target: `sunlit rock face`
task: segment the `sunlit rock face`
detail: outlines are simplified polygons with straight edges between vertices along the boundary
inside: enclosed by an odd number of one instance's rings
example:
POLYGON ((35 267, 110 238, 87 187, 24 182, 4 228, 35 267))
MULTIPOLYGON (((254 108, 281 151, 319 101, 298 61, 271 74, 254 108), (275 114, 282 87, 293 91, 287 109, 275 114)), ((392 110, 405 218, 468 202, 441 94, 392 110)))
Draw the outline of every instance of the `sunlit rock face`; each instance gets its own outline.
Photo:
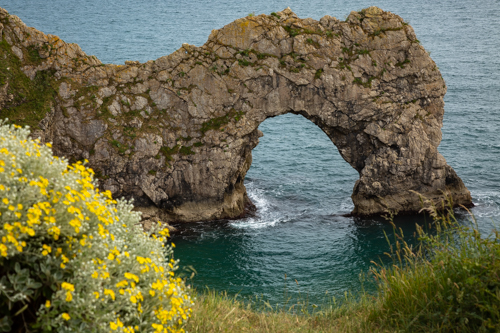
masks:
POLYGON ((398 16, 374 7, 350 14, 344 23, 328 15, 318 20, 300 19, 289 9, 276 13, 243 18, 213 32, 201 48, 185 44, 172 54, 144 63, 130 61, 123 65, 104 65, 95 57, 86 55, 76 44, 68 44, 56 37, 25 26, 19 19, 0 8, 0 33, 2 40, 0 51, 0 113, 18 124, 30 124, 34 129, 34 136, 53 143, 55 153, 74 161, 87 159, 99 178, 100 187, 113 193, 115 197, 133 198, 138 207, 165 221, 196 221, 239 217, 251 206, 243 182, 252 160, 251 153, 261 135, 258 126, 267 118, 289 113, 301 114, 319 126, 333 142, 346 162, 360 173, 352 194, 355 215, 381 214, 387 211, 416 212, 421 208, 418 193, 437 201, 449 195, 455 204, 471 205, 471 194, 437 149, 440 142, 446 85, 436 65, 416 38, 413 29, 398 16))

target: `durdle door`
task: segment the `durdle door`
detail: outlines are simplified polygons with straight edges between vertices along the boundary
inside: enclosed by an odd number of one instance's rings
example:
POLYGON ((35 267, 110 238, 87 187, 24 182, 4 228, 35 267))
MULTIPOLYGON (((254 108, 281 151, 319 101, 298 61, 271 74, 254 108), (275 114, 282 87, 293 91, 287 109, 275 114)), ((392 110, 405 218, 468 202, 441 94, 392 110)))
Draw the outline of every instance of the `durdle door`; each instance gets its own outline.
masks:
POLYGON ((0 9, 0 116, 21 125, 30 125, 34 131, 33 135, 53 144, 55 154, 73 161, 87 159, 99 178, 100 187, 113 193, 115 197, 134 198, 137 206, 165 221, 195 221, 239 217, 250 204, 243 181, 252 161, 251 153, 262 135, 257 127, 267 118, 289 113, 301 114, 320 127, 334 143, 341 155, 360 175, 353 188, 354 215, 382 214, 388 209, 401 212, 417 212, 421 207, 417 192, 437 201, 451 195, 454 204, 471 205, 471 194, 437 149, 441 139, 446 85, 436 65, 416 38, 414 30, 398 16, 374 7, 350 14, 344 23, 327 15, 319 20, 299 19, 291 10, 239 19, 219 30, 214 30, 201 48, 186 44, 172 54, 144 63, 130 61, 123 65, 103 64, 93 56, 88 56, 75 44, 67 44, 54 35, 47 35, 23 24, 20 19, 0 9))

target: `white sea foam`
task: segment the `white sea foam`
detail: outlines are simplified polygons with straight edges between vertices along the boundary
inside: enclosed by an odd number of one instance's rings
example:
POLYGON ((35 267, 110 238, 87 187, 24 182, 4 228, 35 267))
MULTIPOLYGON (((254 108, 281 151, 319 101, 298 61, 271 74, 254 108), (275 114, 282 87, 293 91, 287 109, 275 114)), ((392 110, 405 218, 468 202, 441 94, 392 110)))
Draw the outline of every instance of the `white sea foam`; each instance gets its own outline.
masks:
POLYGON ((283 215, 283 212, 279 210, 277 205, 273 203, 271 199, 267 197, 264 189, 256 187, 254 183, 248 183, 246 185, 249 198, 253 202, 257 209, 256 216, 232 222, 231 225, 236 228, 243 229, 259 229, 273 227, 279 223, 288 221, 289 219, 283 215))

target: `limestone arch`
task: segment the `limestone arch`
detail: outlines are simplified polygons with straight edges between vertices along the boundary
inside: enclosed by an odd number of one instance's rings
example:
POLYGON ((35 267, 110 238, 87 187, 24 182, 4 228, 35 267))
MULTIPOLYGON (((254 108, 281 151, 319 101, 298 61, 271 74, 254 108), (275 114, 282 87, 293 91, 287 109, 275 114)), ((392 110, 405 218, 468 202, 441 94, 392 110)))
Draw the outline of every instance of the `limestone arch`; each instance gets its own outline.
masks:
MULTIPOLYGON (((54 153, 75 160, 89 159, 89 165, 97 171, 101 188, 109 190, 117 197, 134 198, 147 217, 169 221, 196 221, 241 217, 249 203, 243 181, 252 159, 251 152, 259 141, 258 125, 267 118, 290 112, 301 114, 319 126, 333 142, 341 155, 359 174, 352 196, 355 215, 381 214, 389 210, 403 212, 417 212, 421 206, 416 191, 437 202, 449 195, 455 204, 472 205, 470 193, 436 148, 440 144, 446 86, 438 68, 418 41, 412 28, 400 16, 372 7, 351 13, 344 23, 328 15, 318 20, 300 19, 289 8, 277 13, 243 18, 212 32, 207 42, 200 47, 185 44, 173 54, 145 63, 130 61, 123 65, 104 65, 94 57, 86 55, 76 44, 67 44, 57 38, 27 27, 17 18, 0 9, 0 32, 10 45, 10 50, 1 49, 3 58, 17 65, 12 69, 35 81, 40 71, 55 92, 44 118, 37 124, 33 135, 54 143, 54 153), (39 59, 34 60, 22 54, 31 54, 38 49, 39 59)), ((16 116, 16 98, 0 92, 0 107, 16 116)))

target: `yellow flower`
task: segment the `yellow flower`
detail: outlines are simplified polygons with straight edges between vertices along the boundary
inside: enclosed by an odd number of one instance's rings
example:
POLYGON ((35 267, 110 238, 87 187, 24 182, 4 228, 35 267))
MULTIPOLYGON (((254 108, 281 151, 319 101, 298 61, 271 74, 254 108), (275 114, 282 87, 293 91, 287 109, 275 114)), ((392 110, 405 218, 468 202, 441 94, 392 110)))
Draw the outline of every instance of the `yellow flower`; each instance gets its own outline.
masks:
POLYGON ((2 201, 5 205, 9 204, 9 200, 7 198, 3 198, 2 201))
POLYGON ((129 279, 133 280, 132 279, 136 281, 137 282, 139 282, 139 277, 131 273, 128 272, 124 274, 125 278, 129 279))
POLYGON ((115 294, 113 290, 108 289, 104 289, 104 293, 105 295, 109 295, 112 299, 113 300, 115 300, 115 294))
POLYGON ((92 293, 94 294, 96 299, 98 299, 100 294, 98 293, 100 292, 95 291, 97 292, 92 293))
POLYGON ((45 304, 45 305, 48 309, 51 305, 51 304, 50 300, 47 300, 45 304))
POLYGON ((70 302, 73 298, 71 293, 72 292, 68 291, 66 293, 66 302, 70 302))
POLYGON ((64 319, 67 320, 69 320, 71 317, 68 315, 70 314, 64 313, 60 316, 64 319))
POLYGON ((117 330, 118 326, 115 322, 110 322, 110 328, 113 330, 117 330))
POLYGON ((128 281, 124 280, 123 280, 115 285, 117 286, 115 287, 119 288, 124 287, 128 285, 128 281))
POLYGON ((61 286, 62 288, 67 290, 70 291, 74 291, 75 289, 74 290, 74 285, 66 282, 63 282, 61 286))
POLYGON ((51 253, 51 247, 45 244, 43 244, 42 249, 43 247, 42 255, 45 256, 49 254, 47 253, 51 253))

